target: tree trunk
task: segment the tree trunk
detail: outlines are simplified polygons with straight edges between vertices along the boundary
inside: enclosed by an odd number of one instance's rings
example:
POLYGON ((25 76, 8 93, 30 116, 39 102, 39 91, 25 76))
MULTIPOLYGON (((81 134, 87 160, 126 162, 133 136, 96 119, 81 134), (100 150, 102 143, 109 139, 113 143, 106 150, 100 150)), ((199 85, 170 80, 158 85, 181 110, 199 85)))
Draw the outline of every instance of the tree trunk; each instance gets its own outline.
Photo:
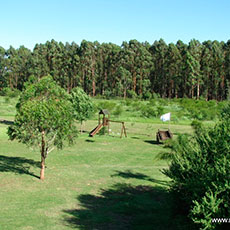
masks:
POLYGON ((191 97, 193 100, 194 94, 194 86, 192 82, 191 93, 191 97))
POLYGON ((92 96, 94 97, 95 96, 96 88, 95 80, 93 78, 92 85, 92 96))
POLYGON ((123 95, 124 99, 126 99, 127 91, 126 87, 125 86, 123 95))
POLYGON ((42 139, 41 154, 41 168, 40 175, 40 179, 43 180, 45 179, 44 175, 45 171, 45 141, 44 137, 45 133, 46 132, 42 131, 42 139))
POLYGON ((200 88, 199 79, 197 82, 197 99, 199 99, 200 95, 200 88))
POLYGON ((40 180, 44 180, 45 179, 44 175, 45 171, 45 157, 43 156, 41 156, 41 167, 40 176, 40 180))
POLYGON ((69 81, 69 77, 67 77, 67 92, 69 95, 70 91, 70 86, 69 81))
POLYGON ((142 74, 140 74, 140 81, 139 79, 140 82, 139 95, 142 95, 143 89, 142 81, 143 79, 142 74))
POLYGON ((137 79, 136 78, 136 74, 134 74, 133 79, 133 91, 136 92, 136 83, 137 79))

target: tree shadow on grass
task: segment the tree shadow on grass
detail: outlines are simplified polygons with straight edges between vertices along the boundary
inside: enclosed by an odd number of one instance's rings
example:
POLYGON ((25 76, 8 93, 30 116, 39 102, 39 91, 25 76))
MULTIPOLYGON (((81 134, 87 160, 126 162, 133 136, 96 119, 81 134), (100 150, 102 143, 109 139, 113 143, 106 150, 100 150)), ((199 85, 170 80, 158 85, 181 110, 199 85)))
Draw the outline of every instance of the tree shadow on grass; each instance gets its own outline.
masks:
POLYGON ((121 171, 116 171, 118 170, 115 171, 116 173, 110 176, 113 177, 120 177, 128 179, 131 178, 135 179, 144 180, 156 183, 156 184, 161 185, 167 186, 168 184, 168 182, 167 181, 155 179, 148 176, 142 173, 136 172, 132 172, 131 170, 121 171))
POLYGON ((138 137, 130 137, 133 139, 141 139, 138 137))
POLYGON ((67 215, 64 222, 71 227, 83 230, 90 230, 94 229, 101 230, 124 230, 128 229, 133 230, 170 230, 189 229, 189 227, 183 228, 185 227, 184 222, 174 216, 173 211, 172 199, 170 193, 165 189, 161 187, 143 186, 144 185, 136 186, 125 184, 115 184, 114 186, 108 189, 104 190, 98 195, 83 194, 77 197, 81 207, 82 208, 70 210, 63 210, 67 215), (183 226, 182 228, 177 226, 183 226))
POLYGON ((146 140, 143 142, 155 145, 161 145, 164 143, 160 142, 159 142, 155 140, 146 140))
POLYGON ((40 162, 35 161, 30 159, 28 159, 21 157, 12 157, 8 156, 0 155, 0 172, 12 172, 16 174, 27 174, 34 177, 38 178, 40 178, 31 172, 30 171, 30 167, 40 167, 40 162))
POLYGON ((94 141, 96 140, 92 140, 86 139, 85 142, 92 143, 96 142, 94 141))
POLYGON ((14 124, 14 121, 4 120, 0 120, 0 122, 1 124, 10 125, 14 124))

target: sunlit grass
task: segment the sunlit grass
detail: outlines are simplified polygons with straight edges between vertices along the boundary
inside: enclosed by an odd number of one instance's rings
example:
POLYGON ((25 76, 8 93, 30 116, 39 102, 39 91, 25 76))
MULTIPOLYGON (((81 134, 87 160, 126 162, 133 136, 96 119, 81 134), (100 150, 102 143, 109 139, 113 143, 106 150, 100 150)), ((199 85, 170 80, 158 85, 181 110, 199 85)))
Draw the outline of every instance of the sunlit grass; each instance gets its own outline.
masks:
MULTIPOLYGON (((79 136, 73 146, 67 146, 61 151, 56 150, 50 153, 46 161, 45 181, 41 182, 38 178, 40 171, 40 155, 38 150, 29 149, 21 143, 8 141, 7 125, 0 121, 0 229, 6 230, 17 229, 21 230, 28 229, 46 229, 50 230, 81 229, 87 230, 96 229, 154 229, 177 229, 180 225, 185 226, 185 221, 172 216, 173 210, 171 199, 167 190, 169 179, 160 171, 168 166, 169 160, 163 160, 158 156, 169 151, 165 146, 156 144, 156 130, 170 128, 175 137, 180 133, 192 133, 193 131, 190 125, 190 121, 182 120, 178 122, 162 123, 159 118, 145 118, 138 116, 139 112, 131 110, 129 106, 125 106, 120 116, 114 116, 111 109, 111 119, 125 121, 128 138, 120 138, 122 124, 110 122, 110 135, 97 135, 92 138, 88 137, 88 133, 97 125, 97 111, 92 119, 83 124, 83 134, 79 136)), ((15 113, 16 98, 6 102, 4 97, 0 97, 0 120, 13 120, 15 113)), ((113 102, 123 104, 120 100, 113 102)))
MULTIPOLYGON (((45 181, 41 182, 38 178, 40 169, 39 168, 40 155, 38 151, 29 149, 25 145, 15 142, 10 142, 6 134, 7 126, 3 124, 0 125, 0 202, 1 209, 0 216, 1 229, 87 229, 88 221, 100 226, 100 218, 105 218, 105 223, 109 224, 105 213, 100 216, 95 215, 96 220, 89 217, 75 217, 83 223, 74 225, 67 220, 73 215, 65 210, 82 210, 82 202, 77 198, 85 195, 96 196, 100 196, 102 191, 110 190, 114 186, 118 184, 122 185, 128 192, 130 188, 133 193, 137 189, 138 194, 141 193, 136 186, 147 186, 145 191, 146 195, 135 198, 136 202, 141 202, 140 199, 148 200, 145 196, 156 187, 162 187, 163 191, 166 187, 168 179, 161 173, 161 169, 168 167, 168 162, 155 158, 159 153, 169 151, 161 145, 155 145, 155 131, 163 125, 127 122, 126 124, 128 137, 120 139, 120 125, 116 123, 111 124, 111 136, 97 136, 93 138, 88 137, 88 133, 97 124, 96 121, 90 121, 85 124, 84 128, 85 132, 77 138, 75 144, 60 151, 51 152, 47 159, 46 164, 45 181)), ((174 126, 171 127, 173 132, 191 132, 191 126, 174 126)), ((135 207, 123 207, 123 202, 120 206, 127 215, 135 207)), ((121 192, 118 186, 114 192, 117 193, 121 192)), ((161 229, 161 223, 157 224, 156 229, 161 229)), ((114 206, 114 214, 110 216, 117 215, 117 211, 114 206)), ((154 211, 148 210, 148 215, 152 215, 154 211)), ((114 196, 108 198, 113 202, 114 196)), ((155 211, 155 215, 160 215, 155 211)), ((125 222, 121 226, 125 227, 125 222)), ((166 212, 170 212, 167 208, 166 212)))

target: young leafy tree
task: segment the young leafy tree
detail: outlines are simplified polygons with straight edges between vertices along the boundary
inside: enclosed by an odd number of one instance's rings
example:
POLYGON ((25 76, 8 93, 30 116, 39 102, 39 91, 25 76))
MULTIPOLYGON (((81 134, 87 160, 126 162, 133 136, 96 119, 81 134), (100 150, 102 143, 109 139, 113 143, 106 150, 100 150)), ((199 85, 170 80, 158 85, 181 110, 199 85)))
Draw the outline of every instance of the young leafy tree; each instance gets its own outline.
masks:
POLYGON ((81 125, 81 133, 82 131, 82 122, 88 119, 92 113, 93 111, 93 103, 90 97, 86 94, 82 88, 78 87, 75 87, 71 92, 71 100, 73 107, 74 112, 74 116, 76 120, 80 121, 81 125))
POLYGON ((58 86, 50 76, 41 78, 41 80, 34 84, 28 85, 22 94, 16 107, 17 111, 14 124, 8 128, 8 134, 11 140, 15 139, 29 146, 40 148, 41 156, 41 168, 40 179, 44 181, 45 160, 49 152, 53 150, 55 146, 60 149, 63 145, 64 140, 68 140, 71 144, 76 134, 76 130, 74 124, 74 119, 73 108, 68 95, 65 90, 58 86))

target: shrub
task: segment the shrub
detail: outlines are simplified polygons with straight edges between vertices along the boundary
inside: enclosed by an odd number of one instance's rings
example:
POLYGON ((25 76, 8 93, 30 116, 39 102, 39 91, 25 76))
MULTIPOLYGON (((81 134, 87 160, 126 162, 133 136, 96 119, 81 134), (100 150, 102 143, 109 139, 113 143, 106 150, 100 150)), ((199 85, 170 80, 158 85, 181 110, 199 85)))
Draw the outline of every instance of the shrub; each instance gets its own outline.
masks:
POLYGON ((158 113, 156 109, 154 107, 146 105, 145 105, 141 107, 141 115, 144 117, 148 118, 152 117, 156 117, 158 113))
POLYGON ((169 99, 165 99, 162 98, 158 99, 159 104, 162 106, 167 106, 169 102, 169 99))
POLYGON ((191 125, 195 130, 196 131, 202 128, 202 123, 201 122, 197 120, 193 120, 191 124, 191 125))
POLYGON ((156 100, 155 99, 151 99, 148 103, 148 105, 153 106, 157 105, 156 104, 156 100))
POLYGON ((164 108, 162 106, 158 106, 157 109, 157 115, 158 117, 162 115, 163 113, 164 115, 164 108))
POLYGON ((145 100, 149 100, 153 97, 152 96, 151 92, 147 91, 148 92, 143 93, 142 98, 145 100))
POLYGON ((127 96, 130 98, 134 98, 133 99, 137 98, 137 94, 132 90, 128 90, 127 92, 127 96))
POLYGON ((230 216, 230 163, 230 117, 224 114, 229 114, 230 110, 230 104, 222 113, 223 119, 213 127, 208 129, 203 127, 197 122, 193 122, 193 126, 195 129, 195 134, 192 136, 185 135, 179 136, 177 141, 173 144, 173 155, 171 164, 168 170, 164 170, 165 174, 172 179, 171 186, 171 190, 175 197, 176 202, 187 214, 195 223, 199 225, 200 229, 216 229, 223 226, 218 226, 210 221, 214 218, 222 218, 230 216))
POLYGON ((116 103, 111 101, 100 101, 97 105, 97 109, 100 110, 101 109, 105 109, 109 110, 110 113, 116 106, 116 103))
POLYGON ((2 96, 6 96, 12 98, 16 97, 20 95, 20 91, 16 89, 12 90, 11 88, 5 87, 7 88, 3 88, 0 92, 1 97, 2 96))
POLYGON ((184 111, 188 111, 184 113, 185 116, 190 119, 203 120, 212 120, 216 119, 219 107, 220 107, 217 103, 217 102, 213 100, 206 102, 208 101, 200 100, 196 100, 184 98, 180 99, 178 99, 177 102, 183 110, 184 111))
POLYGON ((156 93, 153 93, 152 96, 153 99, 157 99, 160 98, 160 95, 156 93))
POLYGON ((139 102, 141 101, 136 101, 131 104, 131 105, 133 109, 133 111, 139 111, 144 109, 142 108, 146 106, 144 105, 143 107, 142 103, 139 102))
POLYGON ((7 105, 10 101, 10 98, 9 97, 5 97, 4 100, 4 101, 7 105))
POLYGON ((94 111, 94 108, 93 103, 90 97, 86 94, 82 88, 78 87, 74 88, 73 88, 70 95, 71 95, 70 101, 71 101, 74 111, 74 115, 75 119, 81 122, 82 125, 82 122, 90 118, 94 111))
POLYGON ((113 115, 117 117, 121 115, 123 111, 123 109, 122 105, 119 105, 115 107, 115 111, 114 109, 113 115))
POLYGON ((125 100, 125 104, 126 106, 130 106, 132 104, 132 100, 131 100, 127 98, 125 100))
POLYGON ((105 90, 104 95, 105 98, 108 99, 109 99, 113 96, 111 91, 109 90, 105 90))
POLYGON ((11 90, 11 88, 5 87, 7 88, 3 88, 0 92, 0 95, 3 96, 8 96, 8 95, 11 90))

